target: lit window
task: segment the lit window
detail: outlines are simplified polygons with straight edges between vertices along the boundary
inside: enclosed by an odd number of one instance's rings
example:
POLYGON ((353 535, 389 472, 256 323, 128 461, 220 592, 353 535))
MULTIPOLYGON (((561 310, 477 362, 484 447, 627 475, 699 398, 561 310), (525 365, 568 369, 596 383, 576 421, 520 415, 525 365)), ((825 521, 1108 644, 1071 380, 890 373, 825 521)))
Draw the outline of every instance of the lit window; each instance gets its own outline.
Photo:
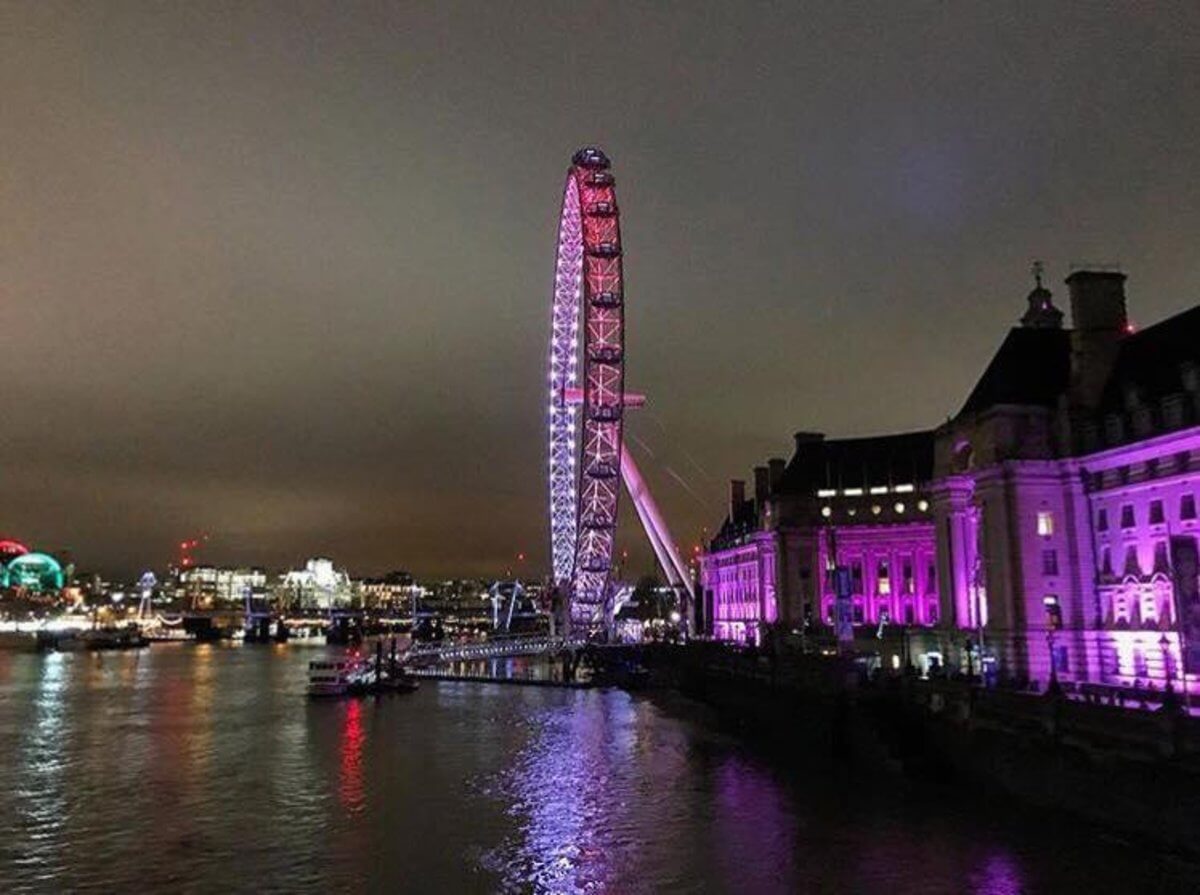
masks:
POLYGON ((891 594, 891 585, 888 565, 886 561, 881 561, 877 567, 877 582, 876 591, 879 596, 887 596, 891 594))
POLYGON ((1041 536, 1048 536, 1053 535, 1054 529, 1053 514, 1049 511, 1044 510, 1037 513, 1037 534, 1041 536))

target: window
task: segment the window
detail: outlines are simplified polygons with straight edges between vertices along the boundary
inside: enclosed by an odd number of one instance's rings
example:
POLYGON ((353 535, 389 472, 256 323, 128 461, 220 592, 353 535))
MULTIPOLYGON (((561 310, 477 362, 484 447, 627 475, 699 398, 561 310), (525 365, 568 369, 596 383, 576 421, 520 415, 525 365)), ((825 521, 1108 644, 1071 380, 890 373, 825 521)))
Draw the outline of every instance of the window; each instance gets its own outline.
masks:
POLYGON ((1052 549, 1042 551, 1042 574, 1048 576, 1054 576, 1058 575, 1057 551, 1052 549))
POLYGON ((1182 496, 1180 502, 1180 520, 1194 520, 1196 517, 1196 507, 1194 495, 1188 494, 1182 496))
POLYGON ((1141 570, 1136 547, 1130 544, 1126 549, 1124 568, 1124 574, 1137 577, 1141 575, 1141 570))
POLYGON ((851 565, 852 592, 856 594, 863 594, 863 568, 861 562, 855 561, 851 565))
POLYGON ((1068 648, 1063 645, 1055 645, 1051 657, 1054 670, 1060 673, 1069 673, 1070 669, 1068 648))
POLYGON ((1106 547, 1102 549, 1101 558, 1101 574, 1105 576, 1112 576, 1112 563, 1110 548, 1106 547))
POLYGON ((939 607, 937 603, 931 603, 928 607, 927 615, 930 624, 938 624, 939 607))
POLYGON ((1051 630, 1057 630, 1062 628, 1062 616, 1060 603, 1057 595, 1045 595, 1042 600, 1045 612, 1045 620, 1047 628, 1051 630))
POLYGON ((1159 462, 1158 458, 1149 458, 1146 463, 1146 471, 1148 477, 1154 477, 1158 475, 1159 467, 1159 462))
POLYGON ((1164 541, 1160 541, 1155 544, 1154 560, 1154 567, 1153 571, 1163 573, 1169 573, 1170 567, 1168 552, 1168 544, 1164 541))
POLYGON ((1053 514, 1049 511, 1043 510, 1037 512, 1037 534, 1041 536, 1049 536, 1054 534, 1054 527, 1053 514))
POLYGON ((1128 504, 1122 506, 1121 511, 1121 529, 1130 529, 1135 527, 1135 520, 1134 509, 1132 505, 1128 504))
POLYGON ((1132 660, 1134 676, 1138 678, 1147 677, 1149 669, 1148 663, 1143 649, 1134 648, 1133 653, 1132 660))
POLYGON ((1176 454, 1176 467, 1178 471, 1186 471, 1190 465, 1190 452, 1185 450, 1186 451, 1181 451, 1176 454))
POLYGON ((887 560, 881 560, 877 566, 877 580, 876 593, 881 596, 885 596, 890 595, 891 591, 889 569, 887 560))
POLYGON ((862 602, 855 601, 853 608, 853 624, 862 624, 864 619, 862 602))
POLYGON ((915 592, 914 583, 914 573, 912 561, 906 558, 903 563, 902 567, 903 589, 903 594, 910 595, 915 592))
POLYGON ((1126 465, 1118 468, 1118 479, 1121 484, 1128 484, 1130 480, 1131 474, 1130 466, 1126 465))
POLYGON ((1150 524, 1163 524, 1164 520, 1163 504, 1161 500, 1154 500, 1150 502, 1149 511, 1149 520, 1150 524))
POLYGON ((1102 508, 1097 511, 1096 524, 1097 531, 1104 532, 1108 530, 1108 518, 1107 509, 1102 508))
POLYGON ((904 609, 904 623, 907 625, 911 625, 915 623, 914 609, 911 604, 905 604, 904 609))

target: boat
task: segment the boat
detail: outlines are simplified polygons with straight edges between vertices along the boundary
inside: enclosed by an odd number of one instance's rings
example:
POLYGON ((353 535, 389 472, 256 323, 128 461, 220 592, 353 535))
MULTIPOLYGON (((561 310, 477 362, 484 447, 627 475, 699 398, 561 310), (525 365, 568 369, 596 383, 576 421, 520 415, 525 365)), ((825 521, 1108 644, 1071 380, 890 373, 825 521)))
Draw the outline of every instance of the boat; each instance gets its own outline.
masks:
POLYGON ((65 632, 48 639, 47 645, 58 651, 105 650, 118 650, 142 648, 148 645, 149 641, 134 624, 123 628, 109 627, 65 632))
POLYGON ((395 674, 379 673, 374 663, 361 659, 342 660, 310 661, 309 666, 309 678, 307 692, 310 697, 374 695, 384 693, 409 693, 418 689, 419 683, 414 677, 398 669, 395 674))
POLYGON ((342 696, 349 693, 355 680, 358 663, 346 660, 336 661, 310 661, 307 692, 310 697, 342 696))

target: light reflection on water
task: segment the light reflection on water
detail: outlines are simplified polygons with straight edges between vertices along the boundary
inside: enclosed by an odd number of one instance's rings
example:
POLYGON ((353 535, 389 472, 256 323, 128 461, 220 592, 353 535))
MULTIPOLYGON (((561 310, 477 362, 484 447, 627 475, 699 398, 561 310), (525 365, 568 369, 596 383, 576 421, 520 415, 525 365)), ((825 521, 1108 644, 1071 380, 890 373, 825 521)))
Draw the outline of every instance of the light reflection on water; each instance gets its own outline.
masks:
POLYGON ((611 692, 427 682, 417 694, 376 700, 309 702, 301 695, 312 648, 168 645, 139 653, 0 656, 0 886, 4 892, 104 891, 465 892, 609 893, 734 892, 974 893, 984 895, 1069 891, 1200 891, 1195 878, 1146 876, 1159 862, 1024 815, 1003 817, 956 793, 928 794, 895 778, 839 771, 812 754, 770 758, 721 732, 695 710, 611 692))

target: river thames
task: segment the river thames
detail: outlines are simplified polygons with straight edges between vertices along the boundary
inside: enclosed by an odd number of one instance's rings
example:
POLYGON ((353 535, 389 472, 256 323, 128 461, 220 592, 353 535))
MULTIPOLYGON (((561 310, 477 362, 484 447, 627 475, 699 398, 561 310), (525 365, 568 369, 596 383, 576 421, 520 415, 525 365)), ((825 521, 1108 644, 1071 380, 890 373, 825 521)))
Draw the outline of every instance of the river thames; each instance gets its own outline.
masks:
POLYGON ((7 892, 120 891, 679 893, 837 892, 888 893, 1195 892, 1197 868, 1038 814, 989 804, 969 792, 932 790, 893 776, 840 768, 818 756, 785 756, 732 736, 697 707, 606 690, 587 691, 426 681, 415 695, 311 703, 303 695, 307 662, 325 650, 298 646, 203 646, 174 644, 133 653, 0 654, 0 888, 7 892))

